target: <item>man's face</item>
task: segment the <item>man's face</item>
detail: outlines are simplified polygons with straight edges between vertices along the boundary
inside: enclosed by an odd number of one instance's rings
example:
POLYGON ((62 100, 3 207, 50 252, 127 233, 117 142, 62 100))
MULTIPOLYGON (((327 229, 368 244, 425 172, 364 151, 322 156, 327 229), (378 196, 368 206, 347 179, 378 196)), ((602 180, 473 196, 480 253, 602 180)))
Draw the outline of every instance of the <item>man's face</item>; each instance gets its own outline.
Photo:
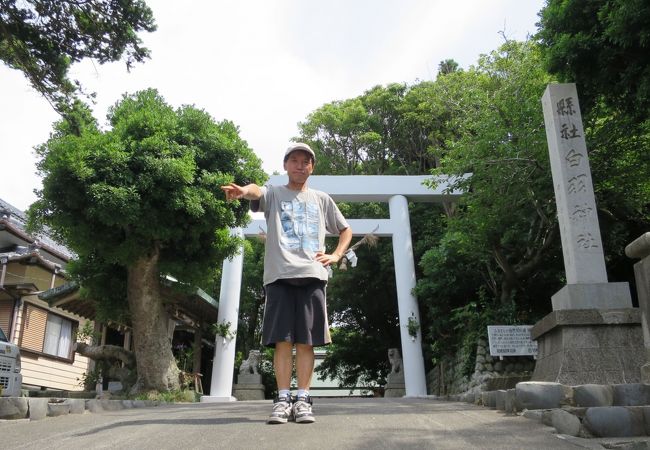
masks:
POLYGON ((301 150, 291 152, 286 162, 284 162, 284 168, 287 172, 290 181, 294 183, 303 184, 311 174, 314 168, 310 154, 301 150))

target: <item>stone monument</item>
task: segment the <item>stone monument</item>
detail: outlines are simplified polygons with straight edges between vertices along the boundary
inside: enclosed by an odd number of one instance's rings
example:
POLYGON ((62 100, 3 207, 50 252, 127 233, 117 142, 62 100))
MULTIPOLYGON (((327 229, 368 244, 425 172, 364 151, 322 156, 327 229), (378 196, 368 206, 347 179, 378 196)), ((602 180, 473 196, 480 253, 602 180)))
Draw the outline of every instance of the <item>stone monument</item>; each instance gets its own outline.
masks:
POLYGON ((258 367, 261 360, 261 354, 259 350, 251 350, 247 359, 243 361, 240 367, 237 379, 237 383, 233 387, 233 396, 238 400, 264 400, 264 387, 262 383, 262 378, 258 371, 258 367))
POLYGON ((537 323, 531 331, 532 338, 538 341, 538 359, 533 377, 534 381, 552 381, 570 385, 592 383, 601 384, 638 382, 640 378, 641 331, 639 310, 633 308, 628 283, 608 283, 587 149, 575 84, 549 84, 542 98, 546 131, 557 207, 567 284, 552 297, 553 312, 537 323))
POLYGON ((650 302, 650 232, 646 232, 626 247, 625 252, 629 258, 640 259, 634 266, 635 277, 639 306, 641 310, 642 319, 643 341, 645 352, 645 363, 641 368, 641 383, 650 384, 650 330, 649 326, 650 302))
POLYGON ((406 395, 404 374, 403 370, 401 354, 398 348, 390 348, 388 351, 388 357, 391 367, 391 371, 388 375, 387 379, 387 383, 384 390, 384 397, 402 397, 406 395))

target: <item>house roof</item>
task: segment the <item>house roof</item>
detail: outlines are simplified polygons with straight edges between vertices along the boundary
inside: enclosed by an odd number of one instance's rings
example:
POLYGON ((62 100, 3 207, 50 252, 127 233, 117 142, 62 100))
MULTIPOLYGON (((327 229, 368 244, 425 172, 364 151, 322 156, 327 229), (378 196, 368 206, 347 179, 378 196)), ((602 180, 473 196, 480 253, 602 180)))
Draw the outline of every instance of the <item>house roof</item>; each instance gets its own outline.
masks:
MULTIPOLYGON (((161 286, 161 295, 171 316, 193 327, 203 324, 207 325, 217 321, 218 307, 218 302, 202 290, 198 289, 192 293, 184 293, 164 283, 161 286)), ((79 294, 79 284, 71 282, 43 292, 37 296, 42 300, 47 301, 50 307, 56 307, 77 315, 93 320, 96 315, 95 301, 83 298, 79 294)))
POLYGON ((79 285, 75 282, 69 282, 60 286, 50 289, 38 294, 38 297, 48 303, 50 307, 55 307, 88 319, 94 319, 96 315, 96 310, 94 301, 83 298, 79 295, 79 285))
POLYGON ((42 254, 36 249, 17 246, 13 250, 6 252, 0 252, 0 261, 7 262, 21 262, 29 264, 38 264, 55 273, 64 272, 61 265, 44 258, 42 254))
POLYGON ((77 256, 70 249, 56 241, 53 236, 53 231, 47 227, 40 233, 33 235, 26 231, 27 222, 27 218, 25 213, 2 199, 0 199, 0 231, 7 231, 8 235, 0 236, 0 248, 4 248, 17 245, 31 244, 39 248, 65 263, 77 256))

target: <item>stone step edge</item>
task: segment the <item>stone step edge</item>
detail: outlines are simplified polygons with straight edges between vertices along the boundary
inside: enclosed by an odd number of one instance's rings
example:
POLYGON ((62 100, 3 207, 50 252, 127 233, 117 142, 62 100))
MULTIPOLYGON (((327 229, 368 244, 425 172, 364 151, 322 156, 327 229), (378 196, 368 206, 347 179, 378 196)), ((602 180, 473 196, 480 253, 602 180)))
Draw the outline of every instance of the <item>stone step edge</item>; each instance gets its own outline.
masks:
MULTIPOLYGON (((472 403, 504 412, 508 414, 517 414, 529 419, 535 420, 545 425, 555 428, 556 432, 563 435, 581 438, 617 438, 650 436, 650 405, 646 404, 640 405, 578 406, 564 405, 553 408, 527 409, 518 408, 515 389, 494 391, 485 391, 443 396, 428 396, 433 399, 440 400, 472 403)), ((574 389, 570 387, 548 382, 548 386, 555 385, 565 388, 574 389)), ((608 385, 590 385, 597 388, 608 385)))

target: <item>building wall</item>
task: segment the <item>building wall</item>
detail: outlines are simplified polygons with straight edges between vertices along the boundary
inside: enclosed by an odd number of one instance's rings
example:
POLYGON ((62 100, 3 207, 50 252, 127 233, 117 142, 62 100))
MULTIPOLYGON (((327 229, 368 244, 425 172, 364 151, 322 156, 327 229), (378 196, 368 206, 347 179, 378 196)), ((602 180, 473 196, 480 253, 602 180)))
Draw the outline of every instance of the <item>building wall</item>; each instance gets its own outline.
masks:
MULTIPOLYGON (((21 348, 23 384, 25 388, 43 388, 76 391, 83 390, 83 378, 88 369, 89 363, 89 358, 73 353, 72 361, 37 353, 21 348)), ((86 319, 80 317, 61 310, 50 308, 48 304, 34 296, 27 296, 23 298, 23 303, 32 305, 46 309, 77 324, 78 330, 84 326, 86 319)), ((17 324, 17 333, 14 342, 20 343, 23 337, 25 316, 25 306, 18 309, 17 324)))

